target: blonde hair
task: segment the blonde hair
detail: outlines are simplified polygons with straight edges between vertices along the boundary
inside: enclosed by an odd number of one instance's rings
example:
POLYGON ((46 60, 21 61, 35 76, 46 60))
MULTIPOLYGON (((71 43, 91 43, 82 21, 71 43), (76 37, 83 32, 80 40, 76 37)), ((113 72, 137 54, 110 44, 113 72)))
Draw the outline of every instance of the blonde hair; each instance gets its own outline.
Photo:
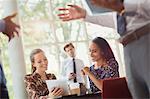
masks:
POLYGON ((41 52, 44 53, 44 51, 40 49, 36 49, 32 50, 32 51, 30 55, 30 59, 32 67, 32 73, 34 73, 36 69, 37 68, 33 66, 34 60, 34 56, 39 53, 41 52))

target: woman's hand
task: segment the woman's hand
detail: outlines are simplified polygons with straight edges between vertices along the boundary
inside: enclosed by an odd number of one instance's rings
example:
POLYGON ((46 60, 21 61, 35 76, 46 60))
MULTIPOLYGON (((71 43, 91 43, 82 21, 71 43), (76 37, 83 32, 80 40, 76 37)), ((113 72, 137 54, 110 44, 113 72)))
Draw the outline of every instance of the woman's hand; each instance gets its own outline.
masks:
POLYGON ((72 79, 74 80, 76 76, 76 74, 74 73, 70 73, 69 76, 69 80, 73 80, 72 79))
POLYGON ((58 13, 59 18, 63 21, 68 21, 82 18, 85 18, 86 14, 86 13, 85 9, 82 8, 76 5, 69 5, 68 4, 69 8, 59 8, 59 11, 63 11, 63 13, 59 14, 58 13))
POLYGON ((50 91, 49 96, 52 97, 62 96, 63 94, 63 89, 61 88, 55 87, 50 91))
POLYGON ((85 75, 89 75, 90 72, 91 74, 89 67, 84 67, 81 71, 82 74, 85 75))

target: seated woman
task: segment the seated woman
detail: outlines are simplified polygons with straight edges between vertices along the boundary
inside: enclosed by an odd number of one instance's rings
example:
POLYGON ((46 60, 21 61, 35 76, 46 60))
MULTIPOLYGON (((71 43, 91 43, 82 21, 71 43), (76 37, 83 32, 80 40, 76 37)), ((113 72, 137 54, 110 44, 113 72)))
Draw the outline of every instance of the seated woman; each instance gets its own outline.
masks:
POLYGON ((96 37, 98 38, 93 39, 89 47, 90 56, 92 60, 94 63, 90 68, 86 67, 82 70, 82 73, 86 75, 90 78, 90 87, 92 92, 95 93, 102 91, 102 82, 103 80, 108 78, 119 77, 118 66, 118 64, 110 47, 107 41, 104 39, 100 37, 96 37))
POLYGON ((47 74, 45 71, 47 70, 48 62, 48 61, 45 55, 44 56, 44 52, 40 49, 34 49, 31 53, 30 58, 32 66, 32 74, 29 74, 25 76, 24 80, 26 85, 26 89, 28 94, 29 99, 47 99, 49 94, 50 97, 57 96, 59 96, 63 94, 63 89, 59 88, 54 88, 53 91, 49 91, 46 84, 45 80, 49 80, 56 79, 55 75, 53 74, 49 74, 51 73, 47 74))

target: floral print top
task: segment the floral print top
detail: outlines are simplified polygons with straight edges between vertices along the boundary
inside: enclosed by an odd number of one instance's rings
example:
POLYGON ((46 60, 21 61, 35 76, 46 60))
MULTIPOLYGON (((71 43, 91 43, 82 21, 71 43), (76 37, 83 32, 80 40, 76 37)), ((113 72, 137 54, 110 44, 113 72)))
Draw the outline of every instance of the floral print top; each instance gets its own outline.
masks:
MULTIPOLYGON (((94 65, 93 64, 90 68, 90 70, 94 75, 97 79, 103 79, 110 78, 119 77, 119 72, 118 65, 117 61, 113 58, 112 58, 108 61, 107 62, 108 66, 102 66, 97 69, 94 69, 94 65)), ((100 91, 92 81, 93 80, 88 79, 90 80, 90 86, 92 93, 100 92, 100 91)))
MULTIPOLYGON (((40 96, 45 96, 49 94, 49 90, 48 89, 45 81, 41 79, 41 76, 37 73, 32 73, 34 74, 29 74, 25 76, 24 81, 26 86, 26 90, 28 94, 28 99, 39 99, 40 96)), ((56 79, 55 75, 53 74, 49 74, 51 73, 47 74, 46 73, 47 80, 56 79)))

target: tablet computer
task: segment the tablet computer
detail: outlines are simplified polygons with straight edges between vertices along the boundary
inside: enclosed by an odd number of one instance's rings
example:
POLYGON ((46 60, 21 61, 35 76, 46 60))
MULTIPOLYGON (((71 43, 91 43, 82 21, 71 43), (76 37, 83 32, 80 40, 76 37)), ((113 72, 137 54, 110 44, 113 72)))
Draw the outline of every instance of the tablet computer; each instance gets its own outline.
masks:
POLYGON ((107 12, 112 12, 112 10, 110 9, 105 8, 93 5, 90 1, 91 0, 81 0, 84 8, 85 8, 88 14, 90 15, 103 14, 107 12))
POLYGON ((46 83, 49 90, 51 90, 55 87, 58 87, 63 89, 64 91, 64 95, 69 95, 69 91, 70 93, 69 88, 69 87, 67 83, 67 81, 63 80, 46 80, 46 83))

